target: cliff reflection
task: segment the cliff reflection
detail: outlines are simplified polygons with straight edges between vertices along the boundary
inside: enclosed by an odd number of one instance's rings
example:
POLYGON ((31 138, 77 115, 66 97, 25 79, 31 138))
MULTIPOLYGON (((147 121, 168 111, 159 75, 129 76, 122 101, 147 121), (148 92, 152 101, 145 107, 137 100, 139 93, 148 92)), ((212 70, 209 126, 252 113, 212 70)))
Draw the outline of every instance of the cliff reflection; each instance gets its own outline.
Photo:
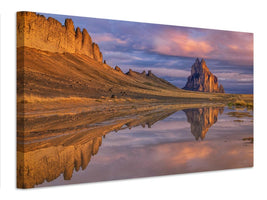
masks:
POLYGON ((210 127, 217 122, 219 112, 221 115, 225 109, 222 107, 216 108, 218 107, 205 107, 203 108, 199 108, 187 109, 183 110, 185 113, 187 117, 187 121, 191 124, 191 132, 194 136, 196 140, 200 140, 199 139, 203 140, 210 127))
MULTIPOLYGON (((46 120, 38 119, 38 122, 33 122, 32 132, 29 130, 24 137, 18 137, 17 164, 17 186, 20 188, 30 188, 43 183, 53 181, 61 175, 63 175, 64 180, 71 180, 74 170, 78 172, 86 169, 92 157, 97 154, 104 138, 108 133, 125 129, 130 129, 134 127, 139 126, 151 128, 153 124, 170 116, 177 112, 177 109, 171 109, 167 110, 155 109, 155 110, 137 115, 128 115, 110 120, 105 120, 101 121, 103 117, 96 123, 88 125, 86 120, 88 116, 84 114, 78 116, 72 117, 70 121, 65 120, 65 117, 46 120), (43 123, 54 124, 50 129, 43 123)), ((186 113, 187 120, 191 125, 191 131, 196 139, 204 139, 205 135, 210 127, 217 121, 218 113, 223 113, 223 108, 212 108, 207 107, 203 108, 186 109, 182 111, 186 113)), ((168 137, 165 133, 164 137, 168 137)), ((179 131, 179 124, 177 128, 179 131)))
MULTIPOLYGON (((53 129, 47 131, 47 127, 44 126, 44 131, 33 132, 39 136, 31 137, 32 133, 28 131, 28 137, 18 137, 17 164, 17 186, 20 188, 30 188, 43 183, 45 181, 50 182, 63 174, 64 180, 71 180, 74 171, 84 170, 88 165, 92 156, 96 155, 102 143, 102 139, 105 138, 105 135, 111 132, 134 127, 140 125, 144 127, 146 126, 151 127, 154 123, 171 115, 177 111, 172 109, 167 111, 157 110, 140 115, 136 115, 129 117, 101 123, 87 125, 85 124, 70 128, 68 124, 69 133, 64 126, 63 128, 61 123, 53 129), (54 133, 52 135, 47 136, 47 133, 54 133), (59 136, 55 137, 57 133, 59 136)), ((41 126, 37 122, 36 127, 41 126)), ((54 119, 52 120, 59 121, 59 119, 54 119)), ((75 124, 77 123, 72 121, 71 123, 75 124)), ((78 116, 77 119, 81 120, 78 116)))

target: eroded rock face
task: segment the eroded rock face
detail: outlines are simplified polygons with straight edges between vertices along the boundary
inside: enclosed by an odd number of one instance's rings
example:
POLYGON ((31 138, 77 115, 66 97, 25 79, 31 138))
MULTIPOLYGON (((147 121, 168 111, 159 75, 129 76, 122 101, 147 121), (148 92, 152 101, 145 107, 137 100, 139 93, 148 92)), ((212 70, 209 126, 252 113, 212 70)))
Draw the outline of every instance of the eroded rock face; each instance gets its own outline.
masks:
POLYGON ((17 12, 17 47, 25 46, 33 48, 40 49, 46 51, 63 53, 63 52, 83 54, 95 59, 100 62, 102 62, 102 55, 97 44, 92 43, 92 40, 86 29, 81 32, 80 28, 75 29, 72 19, 66 19, 64 25, 55 19, 50 17, 47 20, 44 16, 31 12, 17 12))
POLYGON ((95 43, 92 44, 93 50, 93 55, 94 59, 100 62, 104 61, 103 60, 103 57, 101 52, 100 51, 99 46, 95 43))
POLYGON ((198 58, 197 58, 194 64, 192 65, 191 70, 191 74, 188 78, 187 82, 184 88, 182 89, 188 90, 204 92, 209 92, 224 93, 224 89, 222 85, 218 86, 218 78, 210 72, 203 58, 200 62, 198 58))
POLYGON ((82 34, 82 43, 81 54, 84 54, 90 56, 92 58, 94 58, 93 51, 93 47, 92 40, 86 29, 83 29, 82 34))

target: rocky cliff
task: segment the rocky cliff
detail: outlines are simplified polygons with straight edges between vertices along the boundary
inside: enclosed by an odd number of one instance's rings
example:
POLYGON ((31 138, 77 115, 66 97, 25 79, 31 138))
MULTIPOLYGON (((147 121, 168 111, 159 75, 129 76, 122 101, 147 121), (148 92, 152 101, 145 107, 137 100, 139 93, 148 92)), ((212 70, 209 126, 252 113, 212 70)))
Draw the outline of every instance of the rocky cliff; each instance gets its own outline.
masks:
POLYGON ((184 88, 182 89, 188 90, 204 92, 209 92, 224 93, 224 89, 222 85, 218 86, 218 78, 210 72, 208 68, 204 59, 203 58, 200 62, 198 58, 197 58, 194 64, 192 65, 191 70, 191 74, 188 78, 187 82, 184 88))
POLYGON ((17 47, 25 46, 51 52, 61 52, 76 53, 86 55, 100 62, 103 60, 102 55, 99 48, 97 44, 93 43, 91 38, 86 29, 84 29, 81 31, 79 27, 75 29, 72 19, 66 19, 64 25, 63 25, 58 21, 50 17, 47 20, 44 16, 31 12, 17 12, 17 47))

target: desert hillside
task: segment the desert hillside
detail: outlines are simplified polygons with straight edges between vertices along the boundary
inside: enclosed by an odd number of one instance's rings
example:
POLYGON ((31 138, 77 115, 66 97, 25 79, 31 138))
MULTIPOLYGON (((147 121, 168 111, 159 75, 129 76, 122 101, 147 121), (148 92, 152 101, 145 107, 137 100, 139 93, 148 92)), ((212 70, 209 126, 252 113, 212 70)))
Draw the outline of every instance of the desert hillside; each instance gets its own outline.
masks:
POLYGON ((179 92, 179 89, 164 80, 157 77, 152 73, 138 73, 131 70, 126 74, 114 69, 106 64, 101 63, 85 55, 73 53, 65 53, 49 52, 27 47, 18 47, 18 88, 24 87, 23 91, 27 96, 32 94, 43 97, 72 96, 98 98, 102 96, 133 97, 137 97, 145 95, 157 96, 162 95, 170 96, 168 92, 179 92))

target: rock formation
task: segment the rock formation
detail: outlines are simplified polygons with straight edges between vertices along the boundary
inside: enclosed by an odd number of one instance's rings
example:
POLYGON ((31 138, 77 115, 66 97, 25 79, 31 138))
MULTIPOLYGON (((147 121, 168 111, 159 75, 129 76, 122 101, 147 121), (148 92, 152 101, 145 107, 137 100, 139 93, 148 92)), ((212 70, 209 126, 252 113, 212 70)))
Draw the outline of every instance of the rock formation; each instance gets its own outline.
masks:
POLYGON ((93 48, 93 55, 94 59, 100 62, 104 61, 103 60, 102 53, 100 51, 99 46, 95 43, 94 42, 92 46, 93 48))
POLYGON ((114 69, 119 72, 123 73, 123 71, 117 66, 116 65, 114 69))
POLYGON ((129 71, 125 74, 131 76, 138 75, 141 73, 137 72, 136 72, 131 69, 129 69, 129 71))
POLYGON ((191 70, 191 74, 188 78, 187 82, 184 88, 182 89, 188 90, 204 92, 209 92, 224 93, 224 89, 222 85, 218 86, 218 78, 210 72, 203 58, 200 62, 198 58, 197 58, 194 64, 192 65, 191 70))
POLYGON ((31 12, 17 12, 17 47, 25 46, 33 48, 40 49, 46 51, 64 53, 62 52, 75 53, 86 55, 100 62, 103 60, 102 55, 97 44, 93 43, 91 38, 86 29, 82 29, 82 33, 79 27, 75 29, 72 19, 66 19, 64 25, 63 25, 58 21, 50 17, 47 20, 44 16, 31 12))
POLYGON ((185 113, 187 117, 187 121, 191 124, 191 132, 194 136, 196 140, 200 140, 199 139, 203 140, 210 127, 217 122, 219 112, 221 114, 222 114, 224 110, 223 106, 222 108, 205 107, 206 108, 199 108, 189 109, 183 110, 185 113))
POLYGON ((151 70, 148 70, 148 71, 147 75, 145 71, 144 71, 141 73, 132 70, 132 69, 128 69, 130 70, 126 73, 125 74, 129 76, 133 77, 137 79, 140 79, 144 81, 143 83, 150 86, 155 86, 159 88, 173 88, 178 89, 178 88, 167 81, 161 78, 160 78, 153 74, 151 70), (151 82, 146 82, 148 81, 153 81, 151 82))

